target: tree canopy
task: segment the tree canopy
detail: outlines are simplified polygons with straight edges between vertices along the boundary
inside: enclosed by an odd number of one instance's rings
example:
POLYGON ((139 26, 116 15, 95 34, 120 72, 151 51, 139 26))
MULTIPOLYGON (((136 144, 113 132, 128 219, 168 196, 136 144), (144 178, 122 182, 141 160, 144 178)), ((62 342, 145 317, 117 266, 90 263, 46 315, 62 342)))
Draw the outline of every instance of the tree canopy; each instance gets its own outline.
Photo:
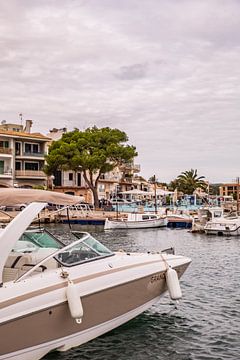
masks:
POLYGON ((81 171, 87 184, 93 193, 95 206, 98 206, 98 200, 97 187, 99 179, 101 175, 112 170, 117 166, 132 161, 135 156, 137 156, 136 147, 125 144, 128 140, 126 133, 117 129, 112 129, 108 127, 102 128, 98 128, 95 126, 82 131, 76 129, 73 131, 65 133, 60 140, 54 141, 49 148, 49 153, 46 158, 47 163, 45 169, 46 174, 49 175, 53 174, 56 170, 66 170, 81 171))
POLYGON ((203 180, 206 177, 202 176, 198 176, 197 171, 196 169, 190 169, 192 170, 185 171, 181 173, 178 177, 169 184, 169 188, 173 190, 177 189, 182 192, 189 195, 193 194, 194 191, 199 188, 205 191, 206 191, 207 187, 207 183, 203 180))

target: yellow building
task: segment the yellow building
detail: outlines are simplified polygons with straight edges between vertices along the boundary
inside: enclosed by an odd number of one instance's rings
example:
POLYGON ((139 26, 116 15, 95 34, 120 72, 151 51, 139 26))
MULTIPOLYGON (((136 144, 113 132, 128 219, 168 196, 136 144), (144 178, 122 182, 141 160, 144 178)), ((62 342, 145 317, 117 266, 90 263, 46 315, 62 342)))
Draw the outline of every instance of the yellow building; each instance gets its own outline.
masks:
POLYGON ((47 152, 47 143, 51 139, 39 133, 31 133, 32 120, 26 120, 26 124, 25 126, 17 124, 9 124, 3 121, 0 127, 0 187, 22 187, 47 186, 47 177, 43 170, 45 162, 45 155, 47 152))
POLYGON ((239 201, 240 199, 240 188, 238 183, 226 183, 219 187, 219 190, 220 196, 224 197, 229 196, 233 196, 236 200, 237 198, 237 191, 239 190, 239 201), (239 189, 238 188, 239 186, 239 189))

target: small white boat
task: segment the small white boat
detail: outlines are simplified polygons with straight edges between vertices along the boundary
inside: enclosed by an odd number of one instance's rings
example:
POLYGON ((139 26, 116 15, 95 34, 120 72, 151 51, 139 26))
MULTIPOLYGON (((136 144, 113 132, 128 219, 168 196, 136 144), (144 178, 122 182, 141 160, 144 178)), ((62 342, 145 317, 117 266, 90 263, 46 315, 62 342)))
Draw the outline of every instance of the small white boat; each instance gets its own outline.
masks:
POLYGON ((127 218, 122 218, 111 220, 107 218, 105 222, 104 228, 105 230, 116 229, 129 229, 150 228, 157 228, 167 226, 167 220, 166 216, 160 216, 156 214, 140 213, 128 213, 128 214, 127 218))
POLYGON ((224 215, 224 209, 220 207, 203 207, 198 210, 198 217, 194 221, 193 228, 193 232, 204 232, 209 235, 220 235, 233 236, 240 235, 240 217, 233 215, 227 215, 229 216, 224 215))
MULTIPOLYGON (((113 252, 104 246, 87 233, 72 231, 70 235, 74 238, 67 245, 43 229, 32 229, 28 227, 45 206, 45 202, 33 202, 15 217, 5 228, 0 231, 0 360, 39 360, 49 352, 54 350, 62 352, 91 340, 117 327, 135 317, 157 302, 162 294, 167 290, 174 301, 182 297, 179 281, 180 278, 190 263, 191 259, 165 252, 149 253, 133 253, 113 252)), ((32 200, 36 198, 41 201, 41 190, 29 190, 29 194, 32 200)), ((58 199, 58 195, 50 193, 51 203, 65 204, 58 199)), ((48 191, 43 191, 42 201, 48 201, 48 191)), ((12 189, 12 196, 19 203, 17 192, 12 189)), ((3 203, 4 193, 0 189, 0 204, 3 203)), ((11 201, 11 190, 6 201, 11 201)), ((68 195, 66 202, 71 200, 68 195)))
POLYGON ((223 216, 223 210, 218 210, 218 211, 209 209, 209 210, 212 214, 212 218, 208 221, 204 227, 204 230, 206 234, 211 235, 216 235, 223 236, 221 235, 230 236, 235 236, 240 235, 240 217, 238 216, 223 216))

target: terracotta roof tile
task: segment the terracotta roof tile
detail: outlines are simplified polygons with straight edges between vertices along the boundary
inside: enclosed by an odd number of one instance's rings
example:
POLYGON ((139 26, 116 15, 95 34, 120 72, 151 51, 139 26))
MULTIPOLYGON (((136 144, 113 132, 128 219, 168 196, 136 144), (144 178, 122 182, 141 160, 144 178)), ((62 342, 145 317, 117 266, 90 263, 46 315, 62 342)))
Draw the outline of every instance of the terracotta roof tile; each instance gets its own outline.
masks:
POLYGON ((30 138, 42 139, 47 141, 51 141, 52 139, 46 136, 41 134, 42 133, 30 133, 22 132, 7 130, 0 129, 0 134, 2 134, 6 135, 19 137, 30 138))

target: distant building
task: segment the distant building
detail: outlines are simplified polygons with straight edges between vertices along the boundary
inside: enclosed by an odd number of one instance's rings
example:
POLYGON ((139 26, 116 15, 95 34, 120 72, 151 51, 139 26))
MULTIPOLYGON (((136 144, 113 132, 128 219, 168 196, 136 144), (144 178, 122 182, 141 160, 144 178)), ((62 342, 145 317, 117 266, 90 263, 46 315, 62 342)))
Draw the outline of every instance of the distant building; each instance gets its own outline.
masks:
POLYGON ((26 120, 26 124, 25 126, 17 124, 2 122, 0 126, 0 187, 27 187, 31 188, 35 186, 47 186, 47 177, 43 170, 45 159, 44 157, 47 152, 47 143, 51 140, 47 137, 39 133, 31 133, 32 120, 26 120))
POLYGON ((140 171, 140 165, 136 165, 133 161, 122 165, 115 168, 111 171, 102 175, 99 180, 98 189, 99 199, 106 199, 108 200, 116 196, 120 197, 122 192, 130 190, 137 188, 139 183, 137 178, 137 181, 134 175, 140 171))
MULTIPOLYGON (((220 186, 219 189, 220 196, 224 197, 225 196, 233 196, 236 200, 237 198, 237 187, 240 186, 236 183, 228 183, 220 186)), ((239 201, 240 199, 240 187, 239 189, 239 201)))

